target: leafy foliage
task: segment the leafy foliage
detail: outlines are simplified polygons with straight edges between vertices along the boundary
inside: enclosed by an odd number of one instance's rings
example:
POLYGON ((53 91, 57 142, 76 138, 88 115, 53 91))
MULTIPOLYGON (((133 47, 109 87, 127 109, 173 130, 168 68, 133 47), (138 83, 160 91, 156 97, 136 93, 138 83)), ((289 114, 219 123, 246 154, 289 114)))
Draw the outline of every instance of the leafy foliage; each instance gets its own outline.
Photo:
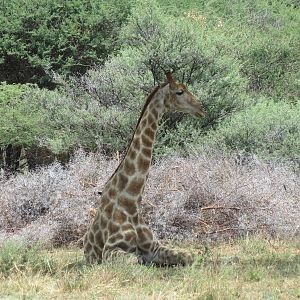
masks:
POLYGON ((33 87, 29 85, 9 85, 5 83, 1 83, 0 88, 0 116, 1 114, 0 123, 0 147, 6 147, 8 144, 28 146, 33 144, 43 133, 40 126, 42 123, 43 115, 37 103, 28 101, 27 95, 33 87))
POLYGON ((293 105, 284 102, 276 103, 269 99, 260 99, 258 103, 238 113, 224 121, 215 131, 210 133, 207 138, 208 142, 234 151, 242 151, 248 153, 253 153, 266 158, 282 158, 300 161, 300 104, 293 105))
POLYGON ((165 0, 89 1, 81 0, 62 2, 58 0, 54 2, 31 0, 21 2, 14 0, 5 4, 0 14, 0 19, 4 25, 0 30, 3 37, 0 42, 0 75, 9 82, 38 82, 40 86, 57 87, 52 92, 35 87, 2 85, 1 124, 0 134, 1 148, 8 144, 29 146, 35 148, 41 145, 56 153, 69 153, 79 146, 92 150, 102 148, 107 154, 124 150, 133 131, 145 98, 155 85, 164 81, 164 70, 172 70, 177 80, 187 83, 188 87, 204 106, 207 116, 199 121, 179 113, 165 115, 155 150, 156 158, 177 152, 186 155, 193 150, 197 151, 218 138, 213 146, 255 153, 267 157, 284 157, 290 159, 297 158, 298 144, 292 140, 298 137, 297 119, 299 95, 299 11, 294 1, 251 1, 227 2, 222 0, 212 1, 173 1, 165 0), (273 138, 266 138, 270 133, 269 127, 282 128, 281 119, 274 117, 274 106, 278 107, 279 115, 284 118, 284 111, 292 116, 290 123, 284 123, 289 129, 273 138), (258 112, 254 106, 259 98, 270 105, 260 106, 266 116, 263 121, 257 121, 258 112), (241 118, 256 129, 250 134, 245 136, 241 118), (21 89, 20 94, 14 96, 11 89, 21 89), (287 108, 286 102, 294 104, 287 108), (256 140, 264 140, 264 145, 256 140))
POLYGON ((52 86, 51 79, 46 71, 57 71, 63 74, 78 73, 84 73, 89 67, 102 62, 111 52, 117 48, 116 39, 120 27, 126 19, 131 5, 131 1, 87 1, 83 0, 65 1, 56 0, 51 2, 47 1, 31 0, 21 1, 15 0, 3 3, 0 15, 1 27, 0 33, 1 37, 0 44, 0 68, 1 74, 0 81, 6 81, 10 83, 18 83, 33 82, 43 86, 52 86))

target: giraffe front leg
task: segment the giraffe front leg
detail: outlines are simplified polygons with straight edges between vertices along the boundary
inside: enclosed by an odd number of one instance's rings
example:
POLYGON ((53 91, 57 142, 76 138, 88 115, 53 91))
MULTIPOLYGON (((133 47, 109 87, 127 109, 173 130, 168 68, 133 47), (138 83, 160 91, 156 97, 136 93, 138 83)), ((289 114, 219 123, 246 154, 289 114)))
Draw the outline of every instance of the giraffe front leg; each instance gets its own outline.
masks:
POLYGON ((153 241, 153 243, 151 247, 153 250, 148 252, 144 252, 140 257, 140 262, 144 264, 153 264, 161 266, 173 266, 180 265, 185 266, 190 265, 194 262, 194 258, 192 255, 183 252, 168 248, 162 245, 157 241, 153 241))
POLYGON ((186 253, 173 250, 161 245, 158 241, 154 239, 151 230, 144 224, 137 228, 138 241, 139 257, 139 262, 143 264, 154 264, 162 266, 185 265, 183 266, 192 264, 194 260, 193 256, 186 253))
POLYGON ((116 238, 114 237, 109 238, 106 243, 103 250, 102 256, 102 260, 105 261, 112 261, 119 258, 123 258, 127 260, 131 263, 138 263, 138 259, 136 255, 136 253, 135 232, 130 235, 126 234, 128 235, 123 236, 116 241, 116 238))

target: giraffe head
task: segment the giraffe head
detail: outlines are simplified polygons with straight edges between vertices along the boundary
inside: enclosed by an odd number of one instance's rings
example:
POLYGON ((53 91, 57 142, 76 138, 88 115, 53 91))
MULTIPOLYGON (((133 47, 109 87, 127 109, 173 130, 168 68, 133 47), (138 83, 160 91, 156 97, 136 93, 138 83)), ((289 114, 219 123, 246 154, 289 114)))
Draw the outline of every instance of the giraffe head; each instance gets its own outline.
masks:
POLYGON ((169 97, 165 97, 165 106, 170 110, 174 110, 183 112, 188 113, 197 117, 204 117, 205 113, 201 105, 194 96, 190 93, 185 85, 180 83, 175 82, 170 72, 166 72, 167 81, 169 89, 169 97))

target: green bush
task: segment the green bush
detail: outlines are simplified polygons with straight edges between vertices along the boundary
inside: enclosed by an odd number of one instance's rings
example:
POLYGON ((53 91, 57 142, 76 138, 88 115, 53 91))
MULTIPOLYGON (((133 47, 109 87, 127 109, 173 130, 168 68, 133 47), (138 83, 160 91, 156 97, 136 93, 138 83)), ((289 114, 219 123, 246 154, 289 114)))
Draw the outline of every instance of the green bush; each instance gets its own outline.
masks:
POLYGON ((100 145, 107 151, 124 150, 129 141, 134 129, 146 97, 152 90, 154 85, 165 81, 164 70, 173 70, 175 79, 188 83, 189 88, 205 106, 207 117, 201 120, 192 120, 190 116, 179 114, 169 114, 165 116, 157 145, 156 155, 166 154, 163 149, 174 148, 174 141, 178 140, 177 146, 183 145, 181 140, 214 126, 229 114, 244 107, 246 83, 239 74, 239 66, 228 56, 218 56, 219 51, 213 40, 194 29, 191 23, 184 18, 176 18, 172 16, 165 16, 160 7, 153 1, 148 1, 148 6, 143 2, 137 3, 131 14, 128 24, 123 29, 119 39, 124 45, 117 55, 112 56, 102 65, 90 70, 80 79, 73 77, 66 80, 62 77, 56 77, 61 87, 60 90, 49 93, 44 91, 44 96, 37 95, 38 101, 42 101, 41 106, 47 110, 46 123, 56 132, 52 137, 48 136, 46 143, 56 151, 67 150, 78 145, 91 149, 100 145))
POLYGON ((300 157, 300 102, 294 105, 283 102, 279 103, 267 98, 262 98, 257 104, 237 113, 220 124, 216 130, 209 133, 203 143, 233 151, 240 151, 248 153, 256 154, 267 159, 272 158, 282 158, 299 161, 300 157))
POLYGON ((116 41, 119 29, 126 19, 131 7, 131 0, 123 1, 109 0, 111 1, 85 0, 65 1, 29 0, 23 1, 13 0, 3 2, 1 6, 0 19, 1 24, 0 35, 0 81, 6 81, 10 83, 23 83, 30 82, 49 87, 53 86, 51 79, 47 71, 56 71, 62 74, 83 73, 93 65, 101 63, 113 51, 118 47, 116 41))
POLYGON ((10 144, 30 146, 44 145, 56 153, 71 151, 79 145, 89 150, 101 147, 107 152, 125 149, 132 134, 146 97, 155 85, 165 81, 163 70, 172 70, 177 81, 187 83, 188 87, 203 105, 206 111, 206 117, 199 120, 179 113, 167 114, 162 121, 162 126, 156 145, 156 156, 166 155, 175 151, 185 154, 189 152, 192 145, 219 138, 219 144, 231 149, 239 149, 264 155, 296 157, 297 141, 291 142, 299 127, 288 124, 289 132, 274 133, 273 141, 266 141, 267 146, 259 144, 259 140, 266 140, 267 123, 250 122, 252 112, 261 105, 265 115, 261 122, 270 122, 272 128, 280 127, 282 120, 271 116, 276 106, 281 117, 285 108, 295 120, 299 95, 299 53, 297 45, 299 29, 296 9, 291 2, 250 1, 228 2, 223 0, 211 1, 128 0, 123 2, 112 0, 107 2, 78 0, 74 1, 23 1, 23 5, 14 0, 3 6, 0 16, 3 26, 0 31, 3 37, 0 42, 0 77, 7 78, 11 81, 30 81, 48 85, 45 69, 54 70, 56 90, 50 91, 29 87, 3 85, 1 111, 0 147, 10 144), (237 121, 242 117, 252 125, 261 126, 253 131, 253 137, 244 135, 245 128, 237 121), (263 100, 253 107, 254 99, 266 96, 273 100, 263 100), (294 107, 283 103, 281 108, 277 103, 280 99, 295 103, 294 107), (12 101, 8 93, 13 93, 17 93, 12 101), (79 77, 71 73, 86 73, 79 77), (270 103, 265 108, 262 103, 270 103))
POLYGON ((14 85, 10 85, 5 83, 1 83, 0 88, 0 116, 1 114, 0 123, 0 148, 3 148, 10 144, 18 146, 30 146, 37 141, 39 137, 43 136, 44 132, 40 125, 43 123, 43 113, 37 102, 32 101, 28 101, 27 95, 33 87, 29 85, 22 85, 18 84, 14 85))
POLYGON ((229 1, 220 0, 212 1, 183 1, 157 0, 166 12, 175 16, 186 16, 196 26, 201 27, 220 49, 221 56, 227 54, 238 59, 241 67, 240 71, 249 82, 248 87, 249 91, 270 96, 279 99, 295 101, 299 98, 299 78, 300 60, 299 43, 300 29, 299 6, 294 0, 282 1, 255 0, 229 1))

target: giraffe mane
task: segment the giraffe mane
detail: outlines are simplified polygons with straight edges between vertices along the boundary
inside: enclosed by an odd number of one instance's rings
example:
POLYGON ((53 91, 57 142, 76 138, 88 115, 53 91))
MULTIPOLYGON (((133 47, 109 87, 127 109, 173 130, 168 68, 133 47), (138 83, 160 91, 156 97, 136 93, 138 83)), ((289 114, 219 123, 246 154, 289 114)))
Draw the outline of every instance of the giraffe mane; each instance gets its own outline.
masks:
MULTIPOLYGON (((167 82, 164 83, 160 85, 156 86, 147 98, 146 100, 143 108, 139 118, 134 132, 135 132, 139 125, 141 121, 143 115, 148 106, 156 93, 159 89, 164 87, 169 83, 167 82)), ((118 172, 119 168, 121 165, 128 152, 130 146, 133 140, 134 136, 134 134, 133 134, 131 139, 127 147, 126 153, 125 154, 119 165, 115 171, 111 176, 109 180, 118 172)))

